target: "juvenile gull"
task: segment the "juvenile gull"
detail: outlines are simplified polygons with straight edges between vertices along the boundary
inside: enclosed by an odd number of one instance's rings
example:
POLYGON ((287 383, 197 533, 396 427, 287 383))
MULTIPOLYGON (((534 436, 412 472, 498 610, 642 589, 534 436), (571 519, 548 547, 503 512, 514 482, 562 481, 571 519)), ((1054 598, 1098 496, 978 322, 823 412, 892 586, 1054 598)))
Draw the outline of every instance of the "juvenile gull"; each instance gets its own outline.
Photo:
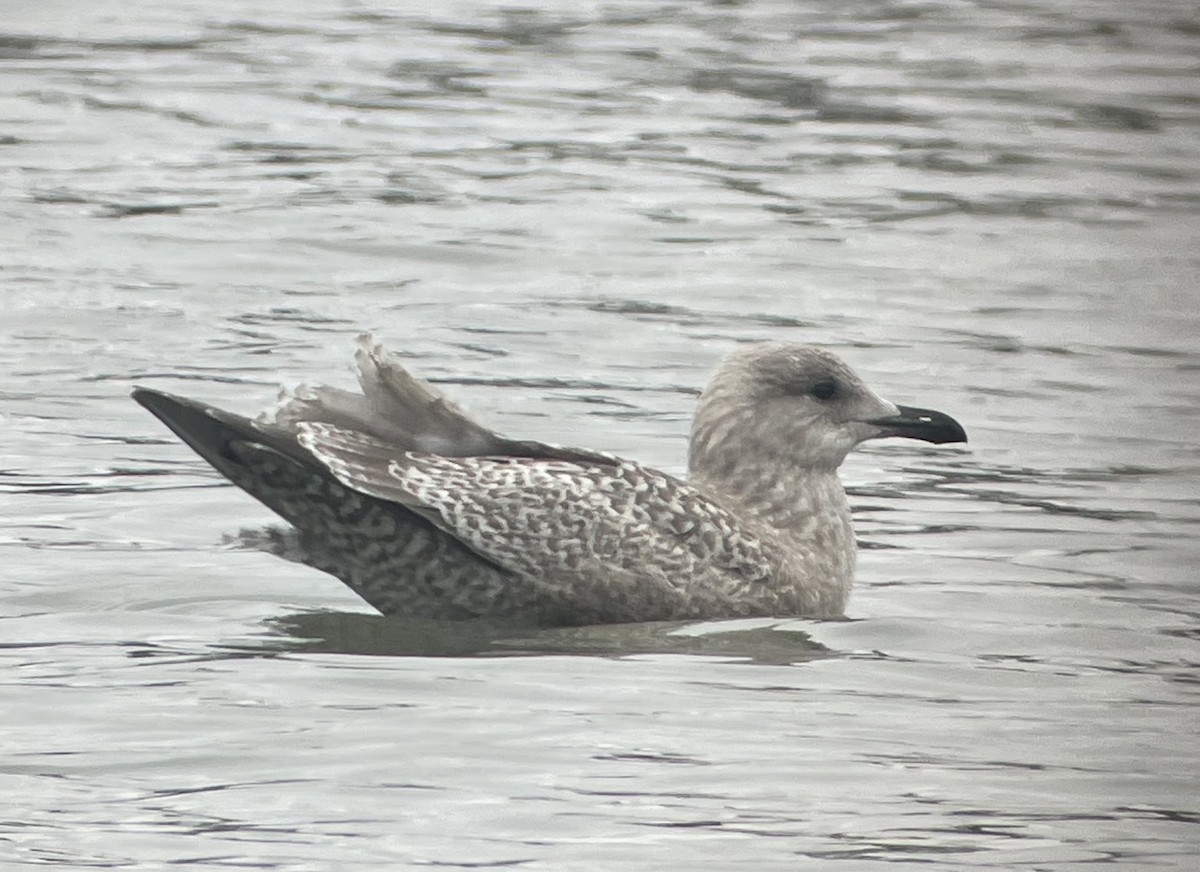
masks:
POLYGON ((936 443, 967 441, 963 427, 941 412, 895 405, 877 396, 836 356, 817 347, 779 342, 743 346, 726 358, 699 399, 690 437, 687 481, 609 454, 505 438, 477 423, 427 383, 414 378, 368 334, 359 337, 356 359, 361 394, 328 387, 300 387, 271 414, 253 420, 191 400, 139 387, 132 395, 217 470, 294 525, 305 562, 338 577, 380 612, 430 618, 502 617, 559 625, 780 615, 835 616, 843 612, 852 581, 856 550, 848 503, 836 470, 852 447, 868 439, 898 435, 936 443))

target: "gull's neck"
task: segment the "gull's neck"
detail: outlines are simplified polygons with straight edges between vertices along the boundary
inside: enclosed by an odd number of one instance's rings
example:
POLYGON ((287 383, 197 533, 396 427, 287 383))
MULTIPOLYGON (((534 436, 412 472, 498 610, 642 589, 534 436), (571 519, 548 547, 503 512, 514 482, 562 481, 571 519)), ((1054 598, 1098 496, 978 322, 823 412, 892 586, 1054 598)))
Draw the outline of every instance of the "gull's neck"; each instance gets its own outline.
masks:
POLYGON ((781 471, 772 467, 746 463, 739 468, 737 477, 709 475, 704 469, 694 469, 689 481, 732 511, 762 537, 778 545, 782 554, 774 585, 794 588, 800 613, 817 616, 829 616, 842 614, 852 585, 856 553, 856 546, 848 501, 836 469, 781 471))
POLYGON ((785 536, 793 532, 802 532, 821 522, 849 523, 849 508, 845 492, 836 470, 781 470, 748 461, 737 468, 735 476, 717 476, 703 469, 693 469, 690 481, 706 491, 715 495, 740 517, 768 527, 785 536))
POLYGON ((773 585, 794 592, 800 612, 813 615, 841 614, 852 583, 856 549, 847 498, 837 472, 837 463, 809 465, 797 464, 796 447, 802 445, 806 435, 802 426, 789 432, 791 423, 762 417, 753 408, 722 406, 720 394, 706 394, 701 401, 694 424, 689 453, 689 480, 734 513, 780 553, 773 585))

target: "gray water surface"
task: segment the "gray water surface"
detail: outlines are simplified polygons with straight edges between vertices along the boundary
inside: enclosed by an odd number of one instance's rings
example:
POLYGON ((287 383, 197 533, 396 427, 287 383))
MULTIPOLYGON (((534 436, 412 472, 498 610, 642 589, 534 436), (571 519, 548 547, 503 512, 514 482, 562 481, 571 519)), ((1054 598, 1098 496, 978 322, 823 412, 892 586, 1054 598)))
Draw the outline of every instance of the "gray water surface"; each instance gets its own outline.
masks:
POLYGON ((696 870, 886 869, 1192 870, 1200 860, 1198 716, 1200 507, 1200 254, 1200 22, 1193 2, 811 2, 444 4, 11 1, 0 28, 0 868, 696 870), (173 390, 250 414, 271 403, 279 386, 313 378, 348 385, 353 336, 367 327, 492 426, 516 436, 601 448, 681 472, 691 405, 716 361, 739 341, 785 338, 824 344, 845 357, 887 398, 952 413, 972 436, 963 448, 877 442, 845 465, 861 546, 857 588, 844 622, 787 620, 546 630, 386 622, 332 578, 243 546, 272 515, 219 477, 127 397, 134 384, 173 390))

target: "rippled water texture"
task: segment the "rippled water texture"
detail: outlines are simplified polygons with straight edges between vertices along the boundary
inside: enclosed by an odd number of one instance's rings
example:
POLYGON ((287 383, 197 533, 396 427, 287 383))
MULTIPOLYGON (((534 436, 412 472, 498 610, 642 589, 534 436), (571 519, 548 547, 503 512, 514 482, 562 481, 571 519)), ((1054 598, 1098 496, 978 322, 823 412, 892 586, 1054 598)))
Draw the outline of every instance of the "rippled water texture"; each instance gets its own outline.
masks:
POLYGON ((1200 338, 1196 277, 1200 190, 1200 22, 1193 2, 811 2, 418 4, 8 1, 0 25, 0 684, 0 865, 4 868, 380 869, 505 867, 550 870, 1036 869, 1192 869, 1200 856, 1197 741, 1200 338), (853 456, 845 469, 863 549, 847 622, 770 621, 527 632, 383 622, 334 579, 242 546, 238 533, 271 520, 127 398, 134 383, 174 390, 251 414, 304 377, 347 383, 353 335, 369 327, 491 424, 515 435, 609 449, 679 472, 691 405, 715 361, 740 340, 780 338, 819 342, 845 355, 884 396, 953 413, 973 437, 965 448, 881 443, 853 456))

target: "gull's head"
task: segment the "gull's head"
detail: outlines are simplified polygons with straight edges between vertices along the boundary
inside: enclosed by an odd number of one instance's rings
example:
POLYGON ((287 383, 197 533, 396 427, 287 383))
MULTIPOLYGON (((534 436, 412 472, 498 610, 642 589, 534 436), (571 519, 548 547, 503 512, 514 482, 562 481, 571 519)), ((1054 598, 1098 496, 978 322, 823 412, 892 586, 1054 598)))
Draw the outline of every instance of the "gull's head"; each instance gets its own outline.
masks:
POLYGON ((818 347, 782 342, 748 345, 728 355, 702 394, 695 415, 689 453, 689 467, 692 472, 718 476, 737 475, 737 468, 748 462, 783 464, 792 468, 834 471, 853 447, 868 439, 897 436, 938 443, 967 441, 965 431, 953 418, 936 411, 896 405, 878 396, 838 356, 818 347))

